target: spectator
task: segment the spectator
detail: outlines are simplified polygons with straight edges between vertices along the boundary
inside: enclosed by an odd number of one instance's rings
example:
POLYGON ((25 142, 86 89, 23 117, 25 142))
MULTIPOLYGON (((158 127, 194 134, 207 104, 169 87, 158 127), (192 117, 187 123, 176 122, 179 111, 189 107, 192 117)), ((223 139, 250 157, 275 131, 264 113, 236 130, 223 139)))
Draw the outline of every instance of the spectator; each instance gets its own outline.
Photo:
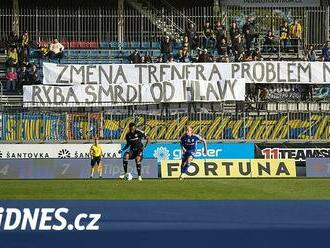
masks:
POLYGON ((29 80, 31 84, 39 84, 41 83, 40 74, 35 64, 33 64, 31 70, 29 74, 29 80))
POLYGON ((204 49, 200 51, 198 58, 198 62, 205 63, 205 62, 209 62, 211 61, 210 57, 208 53, 208 50, 206 49, 204 49))
POLYGON ((242 32, 244 36, 247 32, 248 29, 250 33, 253 34, 254 32, 254 23, 252 18, 248 16, 246 19, 246 21, 242 28, 242 32))
POLYGON ((17 49, 18 47, 19 39, 18 35, 14 32, 12 31, 9 36, 7 42, 7 47, 15 47, 17 49))
POLYGON ((21 64, 21 66, 25 66, 26 68, 30 68, 31 64, 28 62, 30 61, 28 61, 24 58, 21 64))
POLYGON ((180 62, 185 62, 188 57, 188 54, 190 50, 190 45, 189 41, 188 36, 184 36, 183 40, 182 45, 179 51, 179 58, 180 62))
POLYGON ((234 54, 235 58, 235 62, 239 62, 243 60, 244 54, 242 43, 242 41, 241 36, 237 36, 239 37, 235 40, 235 42, 233 46, 234 54))
POLYGON ((145 63, 152 63, 152 56, 151 58, 150 54, 146 54, 145 57, 145 63))
POLYGON ((252 60, 255 61, 262 61, 263 59, 260 51, 259 48, 257 48, 253 51, 252 56, 252 60))
POLYGON ((227 63, 229 63, 230 62, 229 57, 227 52, 225 52, 223 56, 221 58, 220 62, 227 63))
POLYGON ((322 61, 329 62, 330 62, 330 41, 327 41, 327 45, 325 45, 322 49, 322 61))
POLYGON ((180 49, 179 54, 179 62, 187 63, 190 62, 189 53, 187 50, 184 50, 180 49))
POLYGON ((280 39, 281 47, 282 51, 287 52, 288 45, 290 34, 290 30, 289 28, 287 20, 286 22, 285 20, 282 26, 280 26, 280 39))
POLYGON ((59 39, 54 39, 53 43, 50 45, 50 49, 49 54, 50 59, 54 59, 56 58, 60 59, 63 58, 63 54, 64 46, 57 40, 59 39))
POLYGON ((44 59, 48 58, 49 56, 49 45, 46 43, 42 43, 44 44, 39 44, 38 49, 38 57, 44 59))
POLYGON ((26 67, 24 66, 22 67, 21 67, 17 74, 18 83, 17 88, 18 91, 21 95, 22 91, 23 85, 25 85, 29 84, 29 73, 26 67))
POLYGON ((220 43, 223 39, 227 39, 227 36, 225 26, 220 22, 222 21, 217 21, 217 23, 216 23, 214 32, 216 40, 216 43, 220 43))
POLYGON ((276 52, 275 45, 275 39, 274 35, 271 30, 269 30, 266 35, 264 39, 264 51, 267 52, 272 52, 270 53, 276 52))
POLYGON ((26 30, 22 36, 21 41, 21 48, 20 57, 20 61, 23 61, 24 59, 25 58, 28 62, 29 60, 29 36, 27 31, 26 30))
POLYGON ((18 56, 17 49, 13 46, 9 48, 7 55, 7 59, 6 63, 7 67, 16 67, 18 63, 18 56))
POLYGON ((168 61, 169 57, 171 56, 172 50, 172 41, 171 43, 170 38, 171 37, 167 36, 161 41, 161 52, 163 57, 163 61, 165 62, 168 61))
POLYGON ((159 56, 157 60, 157 63, 163 63, 163 57, 161 56, 159 56))
POLYGON ((249 56, 250 56, 253 48, 254 39, 256 38, 256 35, 252 34, 250 29, 246 29, 245 34, 244 32, 245 48, 245 53, 249 56))
POLYGON ((175 63, 174 57, 171 55, 168 57, 168 63, 175 63))
POLYGON ((139 63, 143 63, 141 64, 146 63, 145 56, 142 54, 140 57, 140 59, 139 63))
POLYGON ((13 67, 8 67, 7 70, 5 77, 6 77, 7 83, 7 90, 10 91, 15 91, 16 89, 17 76, 16 69, 13 67))
POLYGON ((131 56, 128 57, 129 62, 133 64, 137 64, 140 63, 141 59, 139 54, 137 50, 133 50, 135 51, 129 55, 131 56))
POLYGON ((191 23, 188 28, 187 33, 186 31, 186 36, 188 36, 190 48, 193 50, 195 50, 198 46, 198 38, 195 26, 193 23, 191 23))
POLYGON ((216 47, 218 51, 218 53, 220 56, 224 56, 225 53, 228 53, 228 45, 225 38, 221 40, 222 41, 217 42, 216 47))
POLYGON ((241 36, 239 29, 237 26, 236 22, 234 20, 231 25, 230 30, 229 32, 232 46, 232 52, 235 53, 235 49, 234 48, 236 43, 236 47, 237 45, 237 44, 241 36))
POLYGON ((204 26, 203 28, 202 43, 203 48, 208 48, 212 46, 211 43, 212 41, 214 47, 215 40, 214 38, 214 34, 211 26, 209 21, 207 21, 204 26))
POLYGON ((313 62, 316 61, 317 57, 314 47, 311 45, 307 51, 307 61, 313 62))
POLYGON ((300 41, 302 37, 302 27, 300 23, 299 23, 297 19, 295 19, 294 23, 291 25, 290 30, 291 38, 290 40, 296 54, 298 52, 298 48, 300 43, 300 41))

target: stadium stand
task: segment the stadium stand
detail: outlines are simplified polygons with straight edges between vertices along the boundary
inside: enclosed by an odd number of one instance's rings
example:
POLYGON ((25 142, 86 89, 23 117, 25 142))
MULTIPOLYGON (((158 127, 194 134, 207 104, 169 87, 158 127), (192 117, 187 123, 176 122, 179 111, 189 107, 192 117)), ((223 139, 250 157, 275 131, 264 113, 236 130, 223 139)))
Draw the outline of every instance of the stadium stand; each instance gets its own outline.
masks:
POLYGON ((122 138, 118 127, 132 118, 141 121, 140 125, 153 130, 153 139, 177 139, 183 125, 194 120, 209 139, 240 139, 244 140, 295 139, 329 139, 329 123, 321 120, 328 120, 330 108, 329 95, 325 94, 320 98, 312 92, 328 91, 328 85, 316 86, 297 86, 299 94, 294 97, 271 98, 267 86, 251 86, 246 89, 246 98, 244 102, 228 102, 188 104, 184 103, 129 106, 105 108, 101 107, 68 107, 65 113, 59 114, 62 109, 33 108, 23 104, 19 86, 21 78, 10 79, 17 82, 14 90, 5 74, 12 68, 19 73, 22 67, 27 67, 29 74, 26 85, 38 83, 42 79, 43 63, 48 62, 63 64, 123 64, 151 62, 155 63, 173 61, 177 62, 234 62, 265 61, 330 61, 330 55, 325 44, 329 37, 329 8, 325 5, 311 8, 305 7, 293 8, 287 7, 269 8, 255 7, 247 8, 236 6, 217 5, 212 1, 204 1, 202 6, 186 3, 170 1, 128 1, 123 10, 105 1, 99 0, 95 6, 84 0, 78 9, 64 1, 59 1, 60 8, 42 5, 41 0, 27 6, 21 0, 19 10, 5 5, 0 7, 1 38, 0 69, 1 92, 0 105, 3 125, 2 140, 9 141, 17 140, 34 141, 50 139, 59 141, 89 139, 97 133, 105 139, 113 139, 122 138), (49 46, 56 37, 63 46, 63 56, 49 56, 49 46), (18 49, 18 65, 9 64, 8 54, 10 46, 18 49), (18 37, 11 33, 13 24, 11 18, 16 12, 19 16, 20 21, 17 25, 18 37), (28 30, 28 46, 21 48, 23 30, 28 30), (215 120, 223 128, 219 131, 210 131, 215 120), (18 124, 27 128, 22 134, 13 131, 18 124), (283 24, 287 20, 289 37, 284 37, 283 24), (81 128, 69 131, 62 129, 67 125, 81 128), (69 124, 68 119, 77 115, 82 117, 69 124), (176 125, 172 125, 179 117, 185 121, 176 125), (285 132, 280 132, 275 126, 284 128, 285 132), (31 70, 32 65, 36 65, 37 72, 31 70), (162 125, 172 130, 164 132, 162 125), (36 115, 34 111, 48 111, 36 115), (205 26, 206 21, 210 23, 210 27, 205 26), (183 40, 187 34, 188 42, 183 40), (102 125, 94 127, 99 121, 102 125), (34 23, 41 23, 37 28, 34 23), (93 119, 95 115, 100 119, 93 119), (41 132, 32 132, 37 129, 41 132), (182 54, 187 50, 187 55, 182 54))

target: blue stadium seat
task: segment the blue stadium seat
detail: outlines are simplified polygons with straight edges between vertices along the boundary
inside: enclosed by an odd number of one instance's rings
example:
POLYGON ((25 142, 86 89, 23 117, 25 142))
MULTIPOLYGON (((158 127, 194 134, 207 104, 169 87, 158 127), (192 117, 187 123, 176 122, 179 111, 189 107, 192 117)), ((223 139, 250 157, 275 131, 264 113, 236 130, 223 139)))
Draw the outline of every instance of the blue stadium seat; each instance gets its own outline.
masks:
POLYGON ((124 57, 128 57, 132 52, 132 50, 122 50, 122 56, 124 57))
POLYGON ((198 51, 196 50, 191 50, 190 56, 194 57, 198 56, 198 51))
POLYGON ((114 57, 116 58, 120 56, 120 50, 114 50, 112 52, 111 50, 111 55, 109 56, 114 57))
POLYGON ((110 42, 110 48, 113 49, 119 49, 119 46, 118 42, 110 42))
POLYGON ((88 50, 80 50, 79 55, 80 58, 88 58, 89 56, 90 51, 88 50))
POLYGON ((173 57, 175 57, 179 55, 179 49, 173 49, 172 53, 171 53, 173 57))
POLYGON ((211 49, 211 54, 216 57, 219 56, 218 51, 217 49, 213 49, 212 51, 211 49))
POLYGON ((152 56, 156 57, 160 57, 161 55, 161 51, 159 50, 153 50, 152 55, 152 56))
POLYGON ((110 51, 108 50, 103 50, 99 51, 97 55, 98 57, 98 58, 102 59, 111 57, 110 56, 110 51))
POLYGON ((92 58, 97 58, 99 53, 99 50, 90 50, 89 57, 92 58))
POLYGON ((79 55, 79 51, 77 50, 69 50, 68 57, 73 58, 80 56, 79 55))
POLYGON ((153 49, 160 49, 160 42, 152 42, 151 47, 153 49))
POLYGON ((131 42, 131 48, 134 49, 139 49, 140 47, 140 42, 131 42))
POLYGON ((122 62, 122 60, 112 60, 112 64, 121 64, 122 62))
POLYGON ((71 61, 67 59, 63 59, 59 62, 61 62, 61 64, 69 64, 70 62, 71 61))
POLYGON ((103 49, 109 49, 110 47, 110 46, 109 42, 100 42, 100 48, 103 49))
POLYGON ((98 60, 98 63, 102 64, 106 64, 110 63, 109 58, 105 59, 102 59, 98 60))
POLYGON ((150 47, 150 42, 142 42, 141 44, 141 48, 144 49, 149 49, 150 47))
POLYGON ((173 49, 180 49, 182 45, 181 43, 177 43, 177 42, 173 44, 173 49))
POLYGON ((129 47, 129 42, 123 42, 122 45, 122 49, 128 49, 129 47))

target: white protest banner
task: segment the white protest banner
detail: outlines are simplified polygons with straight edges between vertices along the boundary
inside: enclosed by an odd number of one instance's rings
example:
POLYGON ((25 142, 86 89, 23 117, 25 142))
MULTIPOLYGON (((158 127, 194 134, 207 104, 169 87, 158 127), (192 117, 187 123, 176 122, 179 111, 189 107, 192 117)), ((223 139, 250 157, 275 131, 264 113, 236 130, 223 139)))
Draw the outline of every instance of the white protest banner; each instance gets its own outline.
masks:
POLYGON ((111 64, 105 65, 103 64, 93 65, 56 64, 44 63, 43 68, 44 77, 43 84, 60 85, 73 85, 77 84, 94 85, 138 84, 144 84, 161 83, 165 81, 191 80, 202 81, 216 82, 220 80, 227 80, 244 78, 246 83, 261 83, 265 84, 280 83, 290 83, 295 84, 299 83, 306 84, 328 84, 330 80, 330 63, 324 62, 303 62, 299 61, 293 62, 277 61, 259 61, 255 62, 229 63, 196 63, 144 64, 111 64))
POLYGON ((57 85, 42 85, 24 86, 23 102, 25 107, 39 106, 52 107, 64 106, 69 107, 96 106, 110 106, 127 105, 140 103, 151 104, 156 104, 164 102, 170 103, 181 102, 209 102, 232 101, 243 101, 245 96, 245 81, 242 79, 234 79, 232 80, 221 80, 212 82, 206 81, 188 80, 166 81, 150 84, 146 83, 142 84, 113 84, 103 85, 77 84, 69 86, 57 85))

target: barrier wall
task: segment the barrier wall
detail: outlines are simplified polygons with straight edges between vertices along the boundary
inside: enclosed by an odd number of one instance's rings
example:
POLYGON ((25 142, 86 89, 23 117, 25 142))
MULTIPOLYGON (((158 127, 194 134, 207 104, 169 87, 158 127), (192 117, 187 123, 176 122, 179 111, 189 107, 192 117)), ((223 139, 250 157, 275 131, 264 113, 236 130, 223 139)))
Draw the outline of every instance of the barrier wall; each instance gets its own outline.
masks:
POLYGON ((243 139, 254 140, 272 140, 285 139, 289 140, 293 139, 306 140, 328 140, 330 137, 330 117, 329 113, 289 113, 267 114, 252 116, 241 114, 234 115, 226 114, 196 114, 187 115, 181 114, 164 116, 148 115, 118 115, 103 113, 53 113, 49 112, 41 113, 29 113, 2 113, 1 117, 2 121, 2 140, 7 141, 53 141, 84 140, 91 139, 96 135, 106 140, 119 139, 124 139, 125 135, 128 130, 128 124, 133 121, 136 122, 138 127, 143 130, 154 140, 178 140, 180 136, 184 133, 185 126, 188 124, 192 125, 195 131, 203 136, 208 140, 239 140, 243 139))
POLYGON ((307 158, 306 161, 306 176, 309 177, 330 177, 330 158, 307 158))
MULTIPOLYGON (((199 144, 194 160, 199 172, 197 177, 260 177, 269 176, 273 177, 286 176, 306 176, 306 160, 316 158, 330 158, 330 148, 329 144, 292 144, 281 144, 227 143, 212 143, 208 145, 208 151, 206 157, 203 153, 203 146, 199 144), (289 175, 278 170, 280 161, 284 161, 285 167, 288 167, 289 175), (292 174, 291 164, 292 160, 295 168, 295 174, 292 174), (255 172, 260 170, 266 172, 259 174, 255 172), (285 164, 288 160, 290 162, 289 167, 285 164), (216 175, 212 175, 214 167, 216 175), (261 167, 257 164, 261 162, 261 167), (207 169, 209 174, 205 174, 207 169)), ((42 178, 46 176, 49 178, 57 178, 56 174, 61 168, 64 170, 69 160, 69 164, 74 163, 71 161, 82 161, 83 168, 88 170, 90 156, 89 151, 91 144, 67 144, 0 144, 0 173, 3 178, 9 177, 18 174, 25 178, 42 178), (26 176, 25 171, 27 170, 31 172, 31 177, 26 176), (48 174, 45 172, 49 170, 48 174)), ((155 143, 148 145, 144 152, 144 160, 153 160, 157 169, 162 163, 162 177, 177 177, 180 170, 182 153, 179 143, 155 143), (164 169, 164 162, 168 166, 164 169)), ((109 170, 119 171, 122 167, 122 154, 117 153, 125 144, 101 144, 103 151, 102 156, 104 160, 113 159, 117 162, 110 164, 109 170)), ((83 169, 74 165, 69 167, 74 169, 75 173, 67 176, 78 177, 78 171, 83 169)), ((324 166, 317 165, 316 172, 322 171, 324 166)), ((307 177, 311 169, 307 167, 307 177)), ((135 170, 134 160, 131 167, 135 170)))
MULTIPOLYGON (((0 179, 53 179, 76 178, 89 178, 90 174, 90 159, 0 159, 0 179)), ((121 159, 111 159, 105 158, 103 161, 103 178, 118 178, 123 172, 121 159)), ((145 159, 143 161, 142 174, 144 178, 158 178, 158 167, 156 159, 145 159)), ((137 177, 135 166, 135 163, 130 162, 128 168, 128 172, 132 173, 134 177, 137 177)), ((97 173, 95 173, 96 177, 97 173)))

